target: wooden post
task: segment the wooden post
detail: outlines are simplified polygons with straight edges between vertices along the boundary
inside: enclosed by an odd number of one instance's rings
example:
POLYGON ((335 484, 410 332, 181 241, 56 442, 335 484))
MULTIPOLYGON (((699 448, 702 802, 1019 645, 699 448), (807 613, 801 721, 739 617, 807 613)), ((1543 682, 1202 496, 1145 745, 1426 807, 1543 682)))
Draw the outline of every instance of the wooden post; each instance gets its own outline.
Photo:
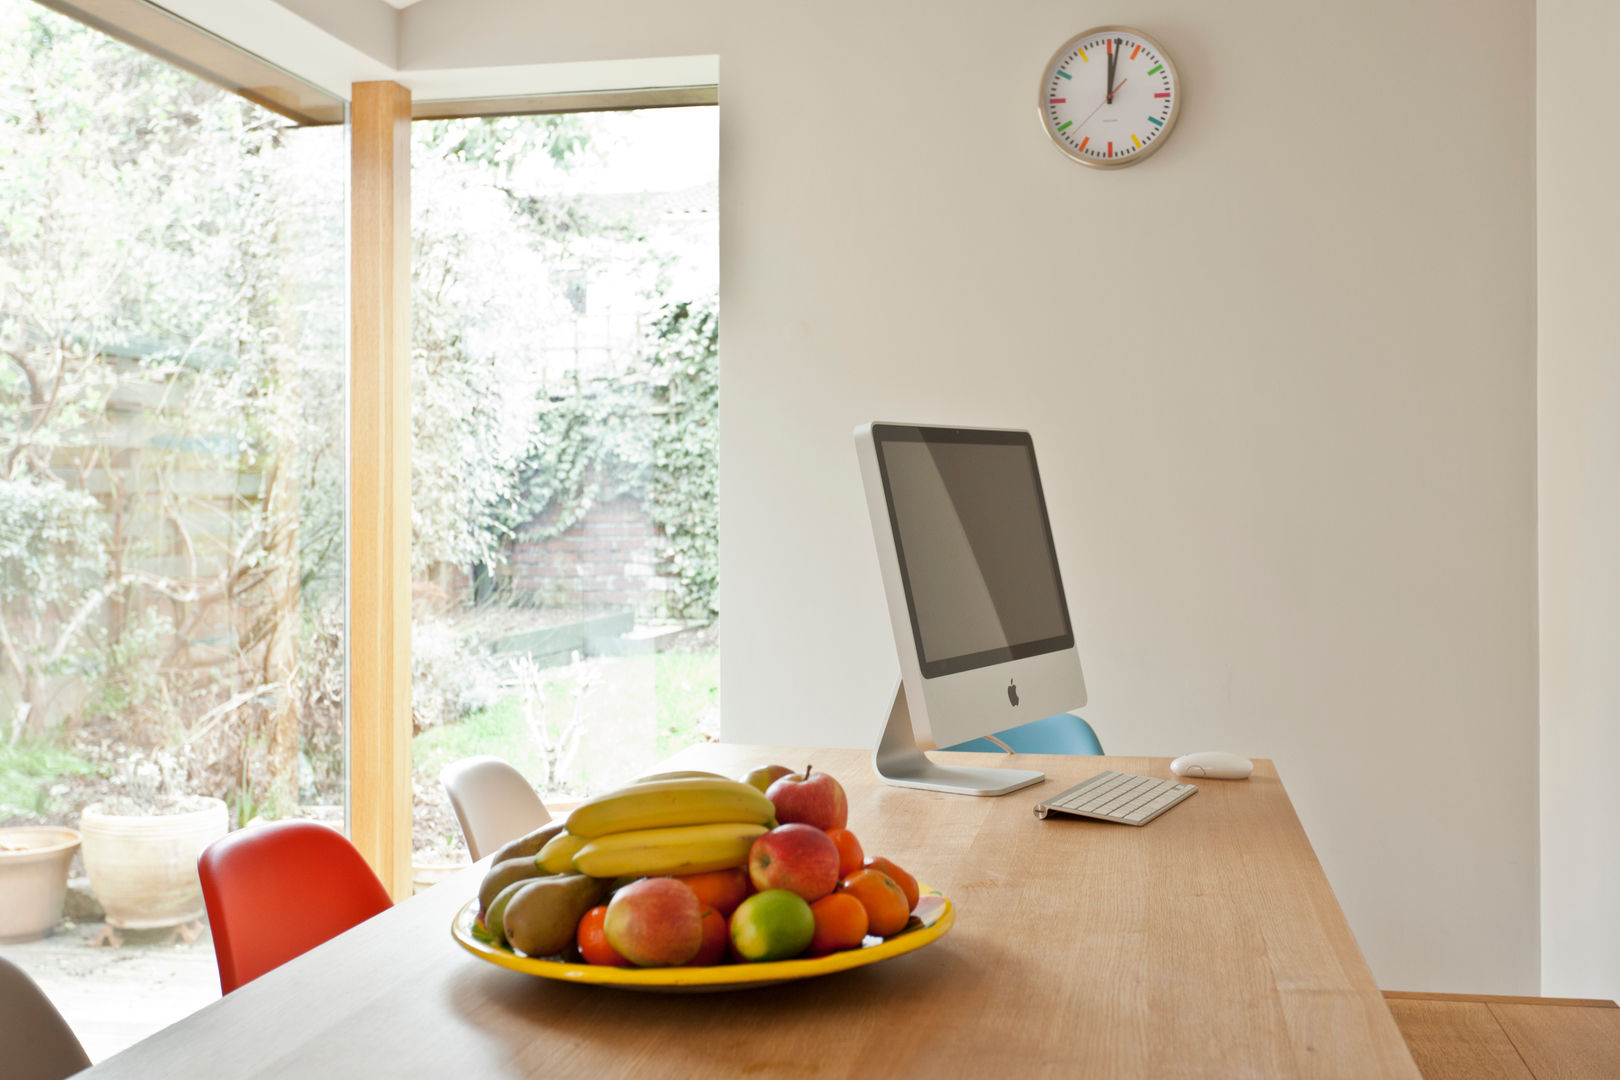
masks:
POLYGON ((353 83, 351 110, 351 306, 349 474, 349 835, 397 902, 410 896, 412 875, 411 726, 410 585, 410 91, 394 82, 353 83))

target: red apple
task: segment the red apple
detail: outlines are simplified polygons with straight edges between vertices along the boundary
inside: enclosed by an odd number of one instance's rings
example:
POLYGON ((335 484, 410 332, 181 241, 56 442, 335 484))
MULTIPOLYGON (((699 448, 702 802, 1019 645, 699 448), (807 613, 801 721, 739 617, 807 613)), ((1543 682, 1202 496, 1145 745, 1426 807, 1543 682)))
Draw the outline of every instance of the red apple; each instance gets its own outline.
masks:
POLYGON ((638 880, 617 891, 608 905, 604 923, 604 933, 608 943, 620 954, 638 967, 683 966, 695 957, 703 944, 702 908, 693 890, 673 878, 661 877, 638 880))
POLYGON ((813 902, 832 892, 838 883, 839 854, 832 840, 820 829, 806 824, 797 823, 780 826, 757 838, 750 849, 748 866, 750 878, 758 891, 784 889, 797 894, 807 902, 813 902))
POLYGON ((771 784, 766 793, 775 808, 779 824, 804 823, 823 830, 845 828, 848 817, 847 797, 840 784, 827 773, 815 773, 808 765, 803 776, 792 774, 779 778, 771 784))

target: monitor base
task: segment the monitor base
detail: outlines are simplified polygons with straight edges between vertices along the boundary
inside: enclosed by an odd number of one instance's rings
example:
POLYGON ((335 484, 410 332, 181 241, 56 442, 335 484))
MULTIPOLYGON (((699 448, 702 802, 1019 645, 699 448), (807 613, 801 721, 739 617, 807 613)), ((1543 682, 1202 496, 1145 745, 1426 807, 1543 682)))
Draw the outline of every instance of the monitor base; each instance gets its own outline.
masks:
POLYGON ((940 765, 928 758, 918 745, 912 725, 904 684, 902 679, 897 686, 888 718, 873 756, 874 768, 880 779, 891 785, 978 796, 1003 795, 1040 782, 1046 777, 1041 771, 940 765))

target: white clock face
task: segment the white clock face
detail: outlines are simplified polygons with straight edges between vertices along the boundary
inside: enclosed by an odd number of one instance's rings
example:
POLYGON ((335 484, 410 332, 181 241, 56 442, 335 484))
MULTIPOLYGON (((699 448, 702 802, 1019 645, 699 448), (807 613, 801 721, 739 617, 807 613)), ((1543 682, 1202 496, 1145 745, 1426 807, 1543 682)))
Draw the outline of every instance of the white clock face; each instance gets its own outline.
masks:
POLYGON ((1179 89, 1174 66, 1160 45, 1139 31, 1106 26, 1085 32, 1062 46, 1049 63, 1041 86, 1040 111, 1047 133, 1064 153, 1085 164, 1105 168, 1134 164, 1158 148, 1171 129, 1178 113, 1179 89))

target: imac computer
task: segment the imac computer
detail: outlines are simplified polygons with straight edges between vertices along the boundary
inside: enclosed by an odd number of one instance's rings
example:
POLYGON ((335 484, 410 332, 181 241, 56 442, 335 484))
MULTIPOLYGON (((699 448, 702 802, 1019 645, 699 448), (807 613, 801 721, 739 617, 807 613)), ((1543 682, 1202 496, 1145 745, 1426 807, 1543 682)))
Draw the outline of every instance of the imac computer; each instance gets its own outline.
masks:
POLYGON ((975 795, 1000 795, 1041 781, 1044 774, 1029 770, 953 767, 936 764, 925 753, 1085 705, 1086 694, 1031 437, 1024 431, 871 423, 855 429, 857 448, 901 674, 874 757, 877 774, 890 784, 975 795))

